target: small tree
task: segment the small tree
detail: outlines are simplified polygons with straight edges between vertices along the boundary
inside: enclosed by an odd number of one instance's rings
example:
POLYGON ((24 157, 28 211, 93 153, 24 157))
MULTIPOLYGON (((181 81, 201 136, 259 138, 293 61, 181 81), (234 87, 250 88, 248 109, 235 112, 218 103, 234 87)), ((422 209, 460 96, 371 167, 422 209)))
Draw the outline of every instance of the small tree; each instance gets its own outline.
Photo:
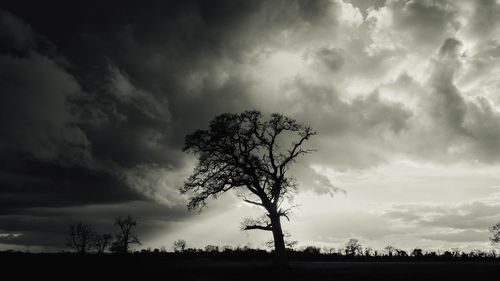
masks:
POLYGON ((362 247, 358 240, 353 238, 348 241, 345 246, 345 251, 346 255, 351 256, 362 253, 362 247))
POLYGON ((336 249, 333 247, 325 247, 327 246, 323 247, 322 252, 323 250, 323 253, 330 255, 334 254, 336 253, 336 249))
POLYGON ((321 250, 319 247, 313 246, 307 246, 301 251, 304 253, 314 255, 319 255, 321 250))
POLYGON ((367 257, 371 257, 373 252, 373 249, 370 247, 366 247, 364 251, 364 255, 367 257))
POLYGON ((384 248, 387 253, 389 257, 392 257, 394 252, 396 249, 396 248, 390 245, 389 245, 384 248))
POLYGON ((66 241, 67 245, 75 250, 80 254, 84 254, 93 247, 93 243, 95 236, 95 232, 93 228, 89 225, 79 222, 79 223, 71 225, 66 235, 66 241))
POLYGON ((418 248, 416 248, 412 251, 411 255, 415 257, 421 257, 423 256, 423 252, 422 249, 418 248))
POLYGON ((186 241, 182 239, 179 239, 173 242, 173 250, 176 252, 184 252, 184 251, 186 247, 186 241))
POLYGON ((400 257, 406 257, 408 256, 407 252, 401 249, 396 249, 397 256, 400 257))
POLYGON ((204 249, 205 252, 213 253, 215 252, 219 252, 219 247, 214 245, 206 245, 204 249))
POLYGON ((114 225, 118 226, 120 229, 119 233, 115 234, 115 241, 111 246, 111 251, 119 253, 128 253, 132 244, 136 244, 140 245, 141 244, 138 238, 133 229, 137 224, 135 220, 129 215, 128 217, 124 219, 120 217, 116 219, 114 225))
POLYGON ((490 240, 493 246, 497 246, 500 245, 500 222, 496 224, 489 228, 489 230, 492 236, 491 235, 490 240))
POLYGON ((295 180, 287 174, 291 165, 301 156, 314 151, 303 147, 306 142, 316 133, 309 127, 301 124, 292 119, 277 113, 271 115, 270 120, 262 120, 262 114, 257 111, 247 111, 240 114, 223 114, 216 117, 211 121, 208 130, 198 130, 192 134, 186 136, 184 151, 190 152, 198 156, 198 163, 192 175, 187 180, 180 192, 193 194, 188 205, 188 209, 200 209, 206 205, 206 198, 216 198, 223 193, 233 189, 238 189, 246 194, 242 196, 245 202, 260 207, 265 210, 266 214, 258 219, 245 219, 243 230, 263 230, 272 232, 276 258, 276 263, 281 266, 287 266, 286 247, 281 222, 282 217, 288 218, 289 209, 283 207, 282 203, 290 199, 296 188, 295 180))
POLYGON ((111 244, 112 234, 108 233, 103 233, 105 234, 96 234, 94 240, 94 245, 93 245, 98 254, 100 254, 104 253, 110 244, 111 244))

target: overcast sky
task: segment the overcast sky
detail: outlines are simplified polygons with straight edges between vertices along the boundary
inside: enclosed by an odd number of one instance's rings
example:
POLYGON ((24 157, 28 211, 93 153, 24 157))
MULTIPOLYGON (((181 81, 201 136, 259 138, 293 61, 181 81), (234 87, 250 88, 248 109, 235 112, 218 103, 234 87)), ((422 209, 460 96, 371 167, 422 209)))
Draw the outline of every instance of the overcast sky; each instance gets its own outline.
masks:
POLYGON ((177 191, 195 166, 195 158, 181 151, 185 135, 206 126, 216 114, 254 109, 267 113, 280 112, 314 128, 319 133, 310 142, 319 151, 299 161, 293 171, 300 187, 294 201, 299 206, 284 227, 300 245, 342 247, 349 238, 358 238, 363 245, 381 249, 390 244, 398 248, 449 249, 490 249, 488 227, 500 220, 500 0, 473 1, 339 0, 324 1, 160 1, 156 4, 130 4, 126 1, 68 1, 64 5, 42 1, 2 1, 0 11, 0 248, 36 251, 59 251, 65 247, 64 235, 70 224, 80 221, 93 225, 99 232, 114 231, 113 218, 130 214, 138 220, 138 231, 145 247, 171 247, 172 241, 183 237, 191 248, 209 244, 262 247, 270 233, 240 231, 241 218, 259 213, 254 207, 242 203, 233 193, 222 196, 218 201, 211 201, 202 213, 186 211, 187 198, 177 191))

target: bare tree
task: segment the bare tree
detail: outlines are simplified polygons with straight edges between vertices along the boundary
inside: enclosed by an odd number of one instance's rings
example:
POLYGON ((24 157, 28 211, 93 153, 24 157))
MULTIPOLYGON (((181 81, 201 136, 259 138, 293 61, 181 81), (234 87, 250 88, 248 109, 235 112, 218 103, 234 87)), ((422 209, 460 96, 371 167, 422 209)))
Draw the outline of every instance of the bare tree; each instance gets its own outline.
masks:
POLYGON ((173 242, 173 250, 176 252, 184 252, 184 251, 186 247, 186 241, 182 239, 179 239, 173 242))
POLYGON ((322 251, 326 254, 331 255, 336 253, 336 248, 332 247, 325 247, 327 246, 323 247, 322 251))
POLYGON ((95 234, 94 228, 89 225, 79 222, 79 223, 71 225, 66 235, 66 241, 67 245, 75 250, 80 254, 84 254, 91 249, 94 240, 95 234))
POLYGON ((396 248, 390 245, 389 245, 384 248, 388 255, 388 256, 392 257, 394 252, 396 249, 396 248))
POLYGON ((128 253, 132 244, 136 244, 140 245, 141 244, 138 238, 133 229, 137 224, 135 220, 129 215, 127 218, 122 218, 120 217, 116 219, 114 224, 120 228, 120 232, 115 235, 116 241, 112 243, 111 249, 113 252, 124 253, 128 253))
POLYGON ((357 254, 361 254, 362 252, 362 247, 358 240, 353 238, 354 239, 351 239, 346 243, 345 248, 346 255, 351 256, 353 256, 357 254))
POLYGON ((98 254, 100 254, 104 253, 110 244, 111 244, 112 234, 108 233, 103 233, 105 234, 96 234, 93 242, 95 243, 93 245, 98 254))
POLYGON ((269 120, 263 121, 261 112, 255 111, 247 111, 239 114, 223 114, 216 117, 211 121, 208 130, 198 130, 192 134, 186 136, 184 151, 190 152, 198 156, 198 163, 193 173, 187 180, 181 190, 184 193, 190 192, 192 196, 188 205, 189 209, 202 209, 206 204, 206 198, 216 198, 223 193, 233 189, 238 189, 244 192, 243 201, 250 204, 261 207, 265 210, 266 215, 257 219, 245 219, 243 230, 257 230, 272 231, 277 264, 287 266, 285 243, 281 222, 281 217, 288 218, 289 210, 283 207, 282 202, 291 200, 296 187, 294 179, 286 175, 290 165, 300 157, 313 151, 302 146, 316 133, 309 127, 301 124, 292 119, 276 113, 272 114, 269 120))

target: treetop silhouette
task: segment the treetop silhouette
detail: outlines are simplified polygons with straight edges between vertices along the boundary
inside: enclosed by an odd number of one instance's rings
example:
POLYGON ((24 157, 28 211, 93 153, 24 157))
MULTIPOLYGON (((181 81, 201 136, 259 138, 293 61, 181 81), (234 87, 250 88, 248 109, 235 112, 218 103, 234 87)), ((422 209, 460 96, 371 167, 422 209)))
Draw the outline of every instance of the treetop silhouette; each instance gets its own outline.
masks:
POLYGON ((228 113, 217 116, 210 122, 208 130, 198 130, 191 134, 186 136, 184 151, 192 153, 198 156, 198 162, 193 173, 186 181, 180 192, 192 194, 188 205, 189 209, 201 209, 206 206, 206 199, 211 198, 215 199, 221 194, 233 189, 240 189, 246 192, 242 199, 247 203, 261 207, 266 210, 266 215, 255 219, 245 219, 243 223, 243 229, 248 230, 256 229, 269 231, 273 233, 276 257, 279 263, 286 264, 286 254, 285 245, 281 223, 281 217, 288 218, 289 209, 283 208, 282 203, 287 200, 291 200, 296 187, 294 178, 287 175, 290 165, 296 161, 299 157, 315 150, 304 148, 305 144, 316 132, 309 127, 299 123, 293 119, 274 112, 269 120, 262 120, 262 114, 258 111, 247 111, 238 114, 228 113))
POLYGON ((119 227, 120 231, 116 235, 116 240, 112 243, 111 247, 111 251, 119 253, 128 253, 132 244, 142 245, 133 229, 137 224, 136 220, 132 218, 129 214, 126 218, 119 217, 116 219, 114 224, 119 227))
POLYGON ((93 244, 92 245, 95 235, 95 231, 93 227, 89 225, 80 222, 76 224, 72 224, 66 234, 66 244, 81 254, 84 254, 92 248, 93 244))

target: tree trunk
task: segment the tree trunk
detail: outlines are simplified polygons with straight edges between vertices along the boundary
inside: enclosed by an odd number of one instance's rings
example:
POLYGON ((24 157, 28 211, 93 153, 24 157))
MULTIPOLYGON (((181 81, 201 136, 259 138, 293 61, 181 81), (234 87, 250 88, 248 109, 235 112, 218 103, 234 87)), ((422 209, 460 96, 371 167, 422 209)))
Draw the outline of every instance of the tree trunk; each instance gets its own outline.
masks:
POLYGON ((274 262, 277 267, 288 267, 288 263, 286 250, 285 245, 283 232, 281 226, 280 217, 277 213, 277 211, 273 211, 275 212, 271 212, 270 216, 272 227, 272 231, 274 240, 275 250, 275 262, 274 262))

